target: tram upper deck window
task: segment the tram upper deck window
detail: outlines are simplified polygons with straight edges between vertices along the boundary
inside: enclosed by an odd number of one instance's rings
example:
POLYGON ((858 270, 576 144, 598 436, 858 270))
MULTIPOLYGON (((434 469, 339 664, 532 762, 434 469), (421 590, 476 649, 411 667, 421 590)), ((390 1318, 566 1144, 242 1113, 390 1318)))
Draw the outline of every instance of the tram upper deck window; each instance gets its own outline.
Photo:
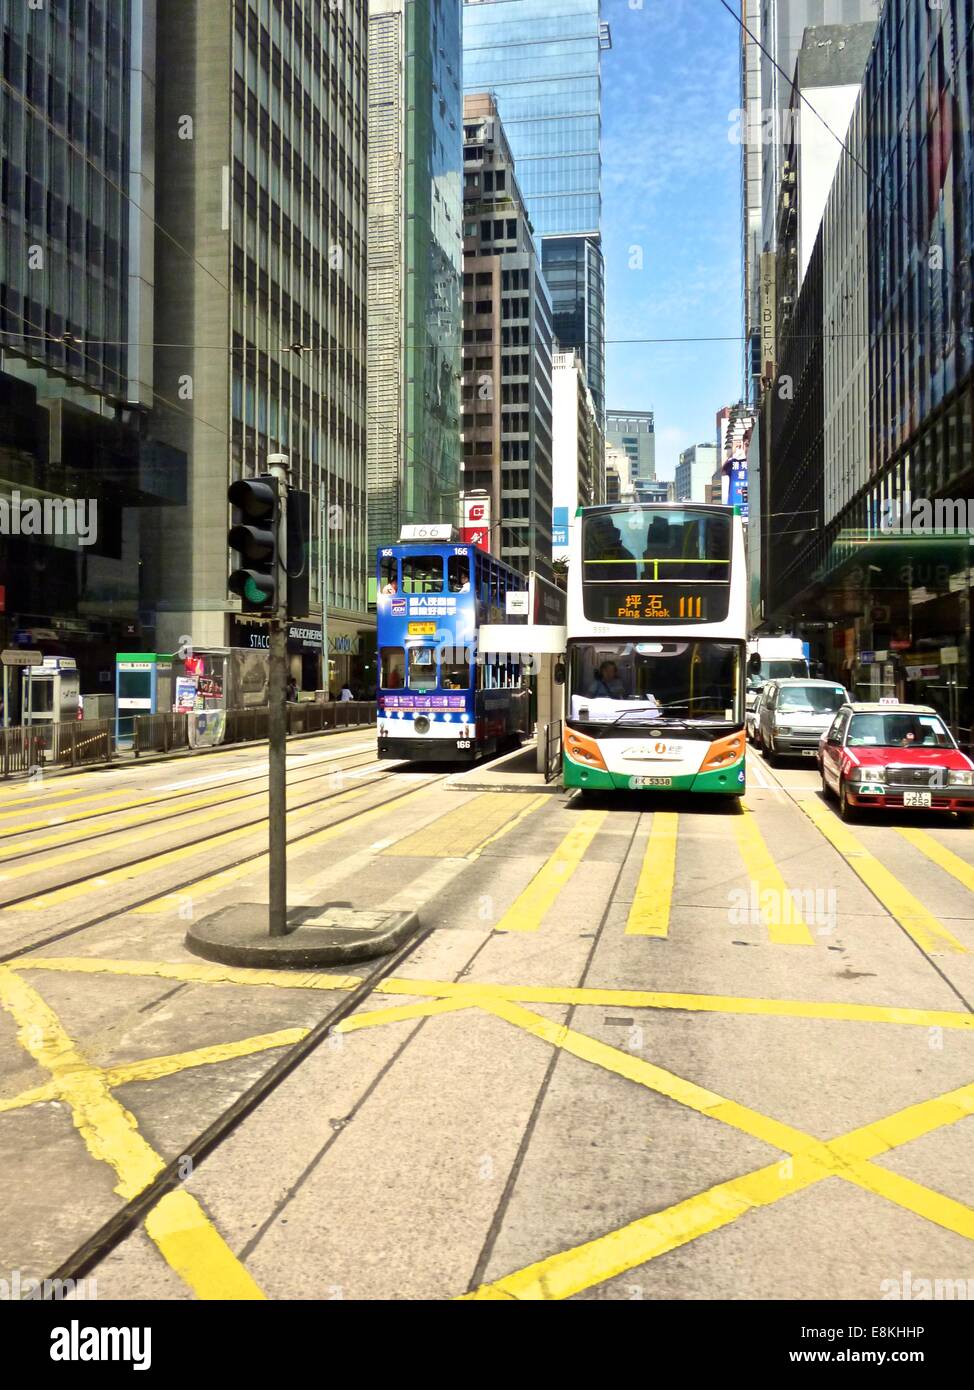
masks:
POLYGON ((402 583, 402 593, 407 594, 421 594, 442 593, 444 584, 444 561, 441 555, 420 555, 418 556, 404 556, 401 561, 402 583))
POLYGON ((470 591, 470 561, 468 555, 454 555, 449 558, 448 565, 448 571, 449 589, 451 593, 466 593, 470 591))
POLYGON ((397 562, 395 556, 383 556, 380 561, 379 584, 379 592, 385 595, 398 593, 398 585, 397 562))
POLYGON ((434 648, 418 647, 409 650, 409 670, 408 685, 410 690, 420 693, 429 693, 437 688, 437 671, 434 648))

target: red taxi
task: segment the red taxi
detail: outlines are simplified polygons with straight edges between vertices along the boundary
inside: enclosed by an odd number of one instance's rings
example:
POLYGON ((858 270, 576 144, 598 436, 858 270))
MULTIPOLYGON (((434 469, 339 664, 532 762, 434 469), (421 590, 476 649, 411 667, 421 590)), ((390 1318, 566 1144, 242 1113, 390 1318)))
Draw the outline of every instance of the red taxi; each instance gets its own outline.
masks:
POLYGON ((930 707, 885 701, 881 703, 844 703, 827 732, 821 737, 817 756, 825 795, 837 797, 842 818, 848 821, 861 809, 901 808, 956 812, 974 818, 974 762, 961 751, 940 716, 930 707))

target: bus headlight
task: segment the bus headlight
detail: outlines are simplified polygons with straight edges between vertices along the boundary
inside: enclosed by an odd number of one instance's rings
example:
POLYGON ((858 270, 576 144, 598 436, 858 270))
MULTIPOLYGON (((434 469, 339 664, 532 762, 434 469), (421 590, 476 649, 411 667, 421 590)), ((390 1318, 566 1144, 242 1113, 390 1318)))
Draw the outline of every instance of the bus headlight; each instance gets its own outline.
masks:
POLYGON ((740 732, 716 741, 710 747, 699 771, 704 772, 726 767, 740 760, 744 753, 744 736, 740 732))
POLYGON ((573 761, 583 765, 607 771, 604 759, 596 741, 581 734, 574 730, 570 729, 565 733, 564 744, 564 749, 567 756, 573 761))
POLYGON ((974 785, 974 772, 970 771, 956 770, 949 770, 947 779, 948 785, 955 786, 970 786, 974 785))

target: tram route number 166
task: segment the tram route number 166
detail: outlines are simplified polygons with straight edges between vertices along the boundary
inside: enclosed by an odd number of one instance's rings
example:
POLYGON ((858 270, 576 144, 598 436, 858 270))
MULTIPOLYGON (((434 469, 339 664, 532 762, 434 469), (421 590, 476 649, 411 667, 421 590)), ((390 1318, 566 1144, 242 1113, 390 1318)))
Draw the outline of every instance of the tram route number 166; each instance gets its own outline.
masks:
POLYGON ((456 745, 458 749, 470 749, 471 745, 471 740, 467 739, 457 740, 457 745, 456 745))

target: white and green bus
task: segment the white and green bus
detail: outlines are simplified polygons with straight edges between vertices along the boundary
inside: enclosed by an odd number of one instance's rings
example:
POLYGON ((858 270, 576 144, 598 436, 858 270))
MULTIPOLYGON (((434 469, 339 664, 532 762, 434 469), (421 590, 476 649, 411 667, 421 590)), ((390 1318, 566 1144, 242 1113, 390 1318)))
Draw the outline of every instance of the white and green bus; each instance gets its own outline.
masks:
POLYGON ((747 633, 747 582, 743 527, 740 515, 731 506, 681 504, 607 505, 578 510, 573 528, 568 575, 567 654, 563 756, 565 785, 593 791, 653 789, 741 796, 745 789, 745 656, 747 633))

